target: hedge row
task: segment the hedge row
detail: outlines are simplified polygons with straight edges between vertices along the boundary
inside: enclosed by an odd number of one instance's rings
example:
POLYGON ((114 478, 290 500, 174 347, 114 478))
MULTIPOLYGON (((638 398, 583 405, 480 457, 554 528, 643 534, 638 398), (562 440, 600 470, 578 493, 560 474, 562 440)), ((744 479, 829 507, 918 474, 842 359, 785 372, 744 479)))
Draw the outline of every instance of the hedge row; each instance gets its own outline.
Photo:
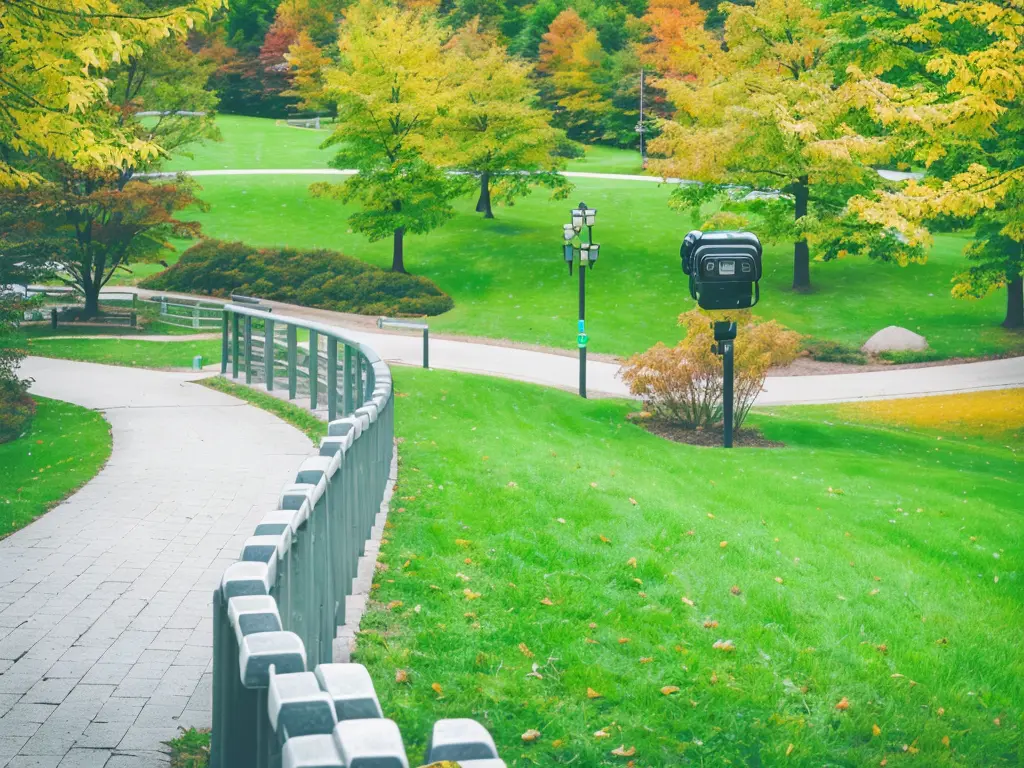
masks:
POLYGON ((336 252, 325 250, 306 251, 288 248, 256 248, 240 242, 225 242, 209 238, 188 249, 176 264, 141 283, 146 288, 228 297, 232 292, 306 306, 367 315, 410 316, 437 315, 452 309, 454 301, 427 278, 387 271, 336 252))

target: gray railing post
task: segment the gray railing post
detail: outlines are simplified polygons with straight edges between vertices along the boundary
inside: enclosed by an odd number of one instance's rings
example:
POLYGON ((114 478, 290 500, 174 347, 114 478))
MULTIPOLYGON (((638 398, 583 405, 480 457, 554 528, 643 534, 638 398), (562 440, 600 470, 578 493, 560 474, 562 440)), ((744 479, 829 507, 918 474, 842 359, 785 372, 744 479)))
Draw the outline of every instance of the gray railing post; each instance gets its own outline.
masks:
POLYGON ((227 310, 222 310, 222 342, 221 375, 226 374, 227 370, 229 351, 229 314, 227 310))
POLYGON ((246 316, 244 326, 245 376, 245 384, 251 384, 253 376, 252 365, 252 316, 246 316))
MULTIPOLYGON (((333 421, 337 416, 337 350, 338 340, 329 336, 327 343, 327 387, 328 409, 328 420, 333 421)), ((349 349, 346 344, 345 351, 346 373, 346 382, 347 380, 347 364, 349 353, 349 349)))
POLYGON ((310 392, 310 409, 314 411, 317 409, 318 391, 318 333, 314 330, 309 330, 309 344, 308 373, 310 392))
POLYGON ((272 391, 274 387, 274 321, 268 317, 264 321, 264 349, 263 353, 264 357, 265 381, 267 391, 272 391))
POLYGON ((232 322, 232 378, 237 379, 239 372, 239 359, 240 341, 239 337, 240 319, 238 314, 231 312, 232 322))
POLYGON ((423 333, 423 369, 429 369, 429 329, 424 326, 423 333))
POLYGON ((291 324, 287 324, 287 357, 288 375, 289 399, 295 399, 297 387, 297 327, 291 324))
POLYGON ((199 329, 200 326, 199 321, 199 308, 197 304, 193 309, 192 316, 192 323, 193 329, 199 329))
POLYGON ((352 369, 353 363, 353 355, 352 348, 346 344, 344 358, 344 391, 343 412, 346 416, 354 410, 352 389, 353 381, 352 369))

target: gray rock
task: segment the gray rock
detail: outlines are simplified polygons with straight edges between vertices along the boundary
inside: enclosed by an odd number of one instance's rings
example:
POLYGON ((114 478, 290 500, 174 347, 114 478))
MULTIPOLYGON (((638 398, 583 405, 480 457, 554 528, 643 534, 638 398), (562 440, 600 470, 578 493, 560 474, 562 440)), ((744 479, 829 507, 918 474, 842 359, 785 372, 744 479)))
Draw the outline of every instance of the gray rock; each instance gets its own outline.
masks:
POLYGON ((881 352, 896 351, 918 351, 925 350, 928 346, 927 340, 922 336, 907 329, 897 326, 889 326, 874 334, 862 347, 862 351, 866 353, 877 354, 881 352))

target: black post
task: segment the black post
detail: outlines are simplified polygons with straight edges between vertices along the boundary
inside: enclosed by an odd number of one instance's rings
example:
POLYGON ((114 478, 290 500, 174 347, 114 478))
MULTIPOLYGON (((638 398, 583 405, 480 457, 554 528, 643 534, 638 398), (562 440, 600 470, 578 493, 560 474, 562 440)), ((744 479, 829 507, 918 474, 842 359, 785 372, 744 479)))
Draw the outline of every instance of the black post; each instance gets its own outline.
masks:
POLYGON ((429 329, 424 326, 423 333, 423 369, 429 369, 429 329))
POLYGON ((734 353, 733 344, 737 334, 737 327, 735 322, 714 322, 713 327, 715 340, 717 344, 715 351, 723 357, 723 444, 725 448, 733 447, 734 377, 734 353))
POLYGON ((724 448, 731 448, 733 444, 733 409, 734 401, 733 340, 722 341, 723 351, 723 371, 724 381, 723 390, 724 448))
MULTIPOLYGON (((585 299, 586 269, 585 265, 581 262, 578 269, 579 275, 579 333, 585 333, 585 299)), ((586 347, 584 343, 579 346, 579 359, 580 363, 579 382, 579 392, 581 397, 586 398, 586 347)))

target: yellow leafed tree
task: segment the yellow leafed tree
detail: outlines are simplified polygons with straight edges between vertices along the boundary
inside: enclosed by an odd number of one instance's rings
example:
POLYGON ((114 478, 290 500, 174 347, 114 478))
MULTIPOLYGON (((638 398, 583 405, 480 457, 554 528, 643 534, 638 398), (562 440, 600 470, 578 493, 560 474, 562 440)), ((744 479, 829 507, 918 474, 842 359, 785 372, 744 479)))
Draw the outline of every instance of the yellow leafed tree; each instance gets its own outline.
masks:
POLYGON ((906 238, 922 238, 928 222, 938 217, 951 217, 973 228, 974 238, 965 251, 969 265, 954 278, 953 295, 976 299, 1004 287, 1007 292, 1005 328, 1024 328, 1024 4, 1018 0, 995 2, 988 0, 898 0, 895 13, 876 0, 862 4, 846 14, 849 29, 873 37, 873 46, 851 46, 856 60, 848 67, 852 76, 863 81, 882 79, 890 81, 884 94, 893 125, 915 160, 929 170, 924 180, 910 182, 904 189, 873 199, 855 199, 850 203, 864 218, 901 231, 906 238), (915 69, 923 74, 917 79, 931 96, 927 104, 906 103, 904 90, 893 87, 915 69), (887 34, 877 34, 878 19, 891 19, 887 34))
POLYGON ((873 167, 888 160, 894 152, 894 140, 881 129, 891 117, 876 90, 884 85, 869 79, 850 81, 838 78, 831 56, 835 40, 826 18, 809 0, 755 0, 751 5, 725 4, 724 51, 716 40, 696 54, 704 63, 694 77, 661 79, 658 83, 678 110, 674 119, 663 123, 661 136, 651 142, 652 170, 662 175, 693 179, 704 183, 677 191, 674 196, 677 206, 698 208, 719 194, 733 197, 732 210, 727 210, 729 226, 744 222, 735 215, 738 210, 759 215, 759 232, 771 239, 791 239, 794 243, 793 288, 810 288, 810 258, 823 261, 855 254, 905 264, 923 259, 925 241, 902 237, 894 228, 867 223, 853 214, 846 203, 856 193, 870 194, 884 182, 873 167), (737 188, 748 198, 737 202, 737 188))
POLYGON ((138 12, 115 0, 65 0, 49 3, 9 0, 0 4, 0 186, 23 186, 38 179, 33 173, 15 167, 12 163, 16 156, 42 156, 64 162, 77 169, 114 168, 151 158, 159 152, 157 146, 125 129, 109 111, 92 108, 105 100, 109 83, 103 75, 110 67, 173 35, 181 37, 223 4, 223 0, 197 0, 160 11, 138 12))

